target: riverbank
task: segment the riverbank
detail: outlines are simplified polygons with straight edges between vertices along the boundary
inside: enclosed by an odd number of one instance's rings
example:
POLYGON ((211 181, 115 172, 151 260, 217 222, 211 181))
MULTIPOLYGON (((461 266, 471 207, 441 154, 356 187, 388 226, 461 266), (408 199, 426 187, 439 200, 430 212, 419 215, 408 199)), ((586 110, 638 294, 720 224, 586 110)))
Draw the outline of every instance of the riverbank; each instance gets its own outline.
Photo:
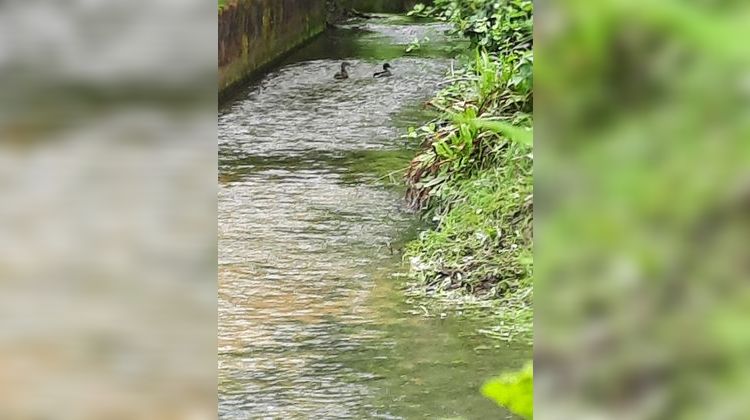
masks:
MULTIPOLYGON (((491 15, 492 19, 476 20, 473 14, 486 11, 469 10, 448 2, 438 1, 433 8, 417 8, 419 14, 441 17, 462 28, 479 52, 447 77, 444 89, 428 104, 442 113, 439 117, 409 132, 408 136, 423 145, 406 173, 407 201, 412 208, 419 211, 432 226, 406 247, 405 259, 410 263, 410 295, 431 297, 434 303, 443 306, 469 301, 491 308, 501 320, 490 333, 507 340, 531 338, 533 285, 532 258, 532 223, 533 217, 532 174, 533 160, 531 134, 533 104, 532 100, 531 1, 516 1, 491 15)), ((485 6, 491 10, 494 2, 486 1, 485 6)))

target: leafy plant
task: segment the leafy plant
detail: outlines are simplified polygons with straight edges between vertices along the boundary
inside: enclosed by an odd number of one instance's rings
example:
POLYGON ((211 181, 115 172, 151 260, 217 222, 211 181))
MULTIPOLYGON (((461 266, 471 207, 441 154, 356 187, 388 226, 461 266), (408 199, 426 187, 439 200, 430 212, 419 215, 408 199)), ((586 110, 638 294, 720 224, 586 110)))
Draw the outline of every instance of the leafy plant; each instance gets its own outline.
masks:
POLYGON ((443 111, 444 115, 424 127, 411 131, 408 137, 420 140, 425 147, 424 152, 413 161, 406 175, 408 188, 407 198, 412 208, 433 211, 433 198, 438 197, 441 184, 449 179, 467 178, 483 170, 503 164, 509 160, 519 159, 531 162, 530 148, 532 143, 530 127, 531 121, 531 72, 526 68, 532 60, 531 53, 507 56, 504 61, 486 52, 478 52, 468 67, 450 76, 457 80, 430 102, 433 107, 443 111))
POLYGON ((482 388, 482 394, 504 407, 513 413, 526 419, 533 419, 533 368, 530 361, 523 369, 517 372, 504 375, 490 380, 482 388))
POLYGON ((533 6, 531 0, 435 0, 432 6, 418 5, 408 14, 418 16, 431 16, 454 24, 455 31, 467 36, 477 45, 492 51, 509 52, 519 50, 531 50, 533 40, 533 6))
POLYGON ((422 44, 430 42, 430 38, 429 37, 425 37, 421 40, 418 38, 414 38, 414 39, 406 48, 404 52, 409 53, 420 50, 422 48, 422 44))

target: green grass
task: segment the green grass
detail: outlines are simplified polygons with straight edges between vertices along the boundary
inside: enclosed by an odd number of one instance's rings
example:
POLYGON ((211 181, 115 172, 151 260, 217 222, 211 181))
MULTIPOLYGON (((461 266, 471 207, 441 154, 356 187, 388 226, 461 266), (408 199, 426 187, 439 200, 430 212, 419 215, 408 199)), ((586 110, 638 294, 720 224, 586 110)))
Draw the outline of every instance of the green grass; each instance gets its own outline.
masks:
POLYGON ((487 169, 468 179, 449 182, 443 188, 440 204, 446 205, 445 201, 451 202, 442 215, 435 215, 438 223, 435 228, 424 232, 407 248, 407 256, 412 263, 412 274, 422 284, 434 289, 461 289, 480 296, 499 299, 531 286, 531 216, 532 196, 531 161, 524 159, 508 159, 507 165, 487 169))

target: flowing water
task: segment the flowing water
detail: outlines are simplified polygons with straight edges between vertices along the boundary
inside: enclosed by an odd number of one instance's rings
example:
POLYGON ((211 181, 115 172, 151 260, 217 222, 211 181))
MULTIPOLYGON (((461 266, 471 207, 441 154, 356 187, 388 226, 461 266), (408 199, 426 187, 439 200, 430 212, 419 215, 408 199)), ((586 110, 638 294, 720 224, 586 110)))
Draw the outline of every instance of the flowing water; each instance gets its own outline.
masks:
POLYGON ((391 274, 402 271, 397 247, 415 229, 415 217, 404 211, 401 192, 381 181, 389 171, 403 167, 413 152, 399 137, 407 127, 425 119, 422 103, 434 94, 452 62, 447 58, 466 45, 445 35, 443 26, 396 17, 385 17, 330 30, 247 89, 220 112, 219 245, 219 415, 226 419, 267 418, 503 418, 511 416, 478 394, 482 381, 502 370, 519 367, 530 355, 528 346, 499 344, 476 334, 480 320, 451 317, 442 320, 412 314, 391 274), (372 73, 386 60, 393 65, 394 77, 374 80, 372 73), (352 63, 349 80, 335 81, 332 77, 343 59, 352 63), (403 50, 414 38, 431 38, 416 54, 406 55, 403 50))

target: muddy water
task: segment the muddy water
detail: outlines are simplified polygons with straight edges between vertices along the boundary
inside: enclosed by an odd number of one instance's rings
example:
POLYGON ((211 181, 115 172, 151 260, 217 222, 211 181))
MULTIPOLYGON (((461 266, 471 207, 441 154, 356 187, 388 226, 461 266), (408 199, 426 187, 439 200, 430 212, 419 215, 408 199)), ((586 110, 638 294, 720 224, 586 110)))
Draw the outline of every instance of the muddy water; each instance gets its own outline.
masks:
POLYGON ((219 413, 221 418, 504 418, 509 415, 480 396, 477 389, 484 379, 502 370, 520 366, 529 353, 527 346, 499 344, 475 334, 482 321, 460 318, 430 319, 411 314, 392 274, 402 269, 393 251, 415 226, 414 216, 404 211, 400 191, 381 182, 384 174, 403 166, 413 151, 398 137, 406 127, 422 120, 421 103, 432 96, 450 64, 449 56, 464 46, 443 34, 445 28, 437 24, 412 22, 400 17, 386 17, 332 29, 250 87, 220 112, 219 245, 219 413), (372 74, 385 59, 394 66, 394 78, 372 79, 372 74), (404 55, 404 49, 414 38, 430 37, 430 44, 412 55, 404 55), (332 77, 343 59, 353 64, 348 81, 335 81, 332 77))

